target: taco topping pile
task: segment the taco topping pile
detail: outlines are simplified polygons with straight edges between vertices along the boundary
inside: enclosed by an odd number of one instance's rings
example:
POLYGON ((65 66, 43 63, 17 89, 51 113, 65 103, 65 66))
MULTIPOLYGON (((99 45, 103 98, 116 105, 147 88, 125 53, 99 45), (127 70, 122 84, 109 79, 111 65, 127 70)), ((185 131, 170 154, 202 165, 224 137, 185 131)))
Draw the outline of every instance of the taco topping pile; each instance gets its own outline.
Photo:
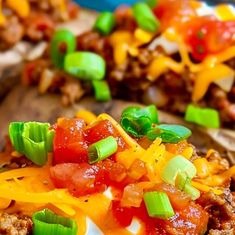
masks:
POLYGON ((186 115, 186 120, 208 127, 216 128, 220 126, 234 127, 235 119, 235 106, 234 63, 235 49, 234 45, 235 21, 235 15, 234 10, 231 6, 224 4, 213 7, 209 7, 204 3, 188 0, 160 0, 137 3, 130 7, 126 6, 119 6, 115 12, 104 12, 99 15, 92 30, 73 38, 70 32, 63 30, 55 33, 51 42, 50 57, 46 54, 44 59, 39 60, 26 64, 23 75, 24 84, 39 84, 39 92, 54 91, 63 93, 62 100, 65 105, 73 103, 84 95, 94 92, 97 100, 104 101, 111 100, 111 96, 131 100, 138 101, 148 104, 153 103, 160 108, 176 114, 186 115), (210 122, 203 123, 203 115, 208 112, 214 113, 215 119, 210 126, 210 122), (197 118, 189 117, 193 107, 197 118))
POLYGON ((2 51, 10 48, 22 40, 26 40, 34 43, 43 40, 49 40, 51 37, 57 25, 62 22, 70 20, 77 17, 78 11, 78 6, 70 0, 8 0, 0 1, 0 50, 2 51))
POLYGON ((194 147, 186 141, 192 133, 188 128, 178 125, 159 124, 157 109, 152 105, 144 108, 136 107, 129 107, 124 110, 121 117, 120 124, 106 114, 102 114, 97 117, 92 113, 82 110, 77 113, 76 118, 59 118, 55 124, 51 126, 47 123, 31 122, 14 122, 9 125, 9 133, 10 141, 6 146, 5 152, 0 154, 0 234, 46 234, 50 235, 67 234, 116 234, 152 234, 156 235, 169 234, 235 234, 235 204, 234 183, 232 178, 235 174, 234 166, 230 168, 227 160, 221 158, 215 150, 209 150, 206 156, 199 156, 194 147))

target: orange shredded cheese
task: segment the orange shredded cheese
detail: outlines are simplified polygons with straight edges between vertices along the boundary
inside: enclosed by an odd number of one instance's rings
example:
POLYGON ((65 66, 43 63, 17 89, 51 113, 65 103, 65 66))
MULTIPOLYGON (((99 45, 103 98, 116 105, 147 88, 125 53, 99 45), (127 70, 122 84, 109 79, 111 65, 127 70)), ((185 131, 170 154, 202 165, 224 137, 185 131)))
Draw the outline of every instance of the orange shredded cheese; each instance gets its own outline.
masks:
POLYGON ((205 94, 208 89, 209 86, 213 81, 229 77, 234 77, 235 75, 235 74, 234 70, 227 66, 222 64, 219 64, 212 68, 206 69, 197 74, 197 78, 196 76, 193 92, 192 95, 192 99, 193 101, 197 101, 201 99, 205 94))
POLYGON ((124 140, 131 148, 138 149, 142 149, 142 147, 133 139, 125 132, 119 124, 119 123, 115 121, 112 117, 107 114, 104 113, 102 114, 97 117, 97 121, 102 120, 109 120, 119 133, 124 140))
POLYGON ((76 114, 76 117, 79 118, 83 119, 88 125, 92 123, 96 120, 97 116, 91 112, 87 110, 81 109, 83 110, 79 110, 76 114))
POLYGON ((216 189, 213 188, 203 184, 193 181, 192 180, 191 185, 201 191, 205 192, 209 192, 211 191, 217 195, 219 195, 223 194, 223 191, 216 189))
POLYGON ((28 17, 28 16, 30 12, 30 5, 28 1, 29 0, 6 0, 7 5, 13 10, 21 17, 24 18, 28 17))
POLYGON ((235 12, 234 10, 230 5, 226 4, 221 4, 217 6, 216 6, 214 10, 215 10, 215 13, 218 18, 223 21, 235 20, 235 12))

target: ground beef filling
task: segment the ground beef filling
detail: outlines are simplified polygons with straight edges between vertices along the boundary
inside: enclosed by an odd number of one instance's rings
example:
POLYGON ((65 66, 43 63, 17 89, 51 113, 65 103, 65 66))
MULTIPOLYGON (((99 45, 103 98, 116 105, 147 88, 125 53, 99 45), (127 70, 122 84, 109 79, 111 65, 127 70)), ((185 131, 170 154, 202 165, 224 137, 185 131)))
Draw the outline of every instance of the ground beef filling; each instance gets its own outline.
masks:
POLYGON ((209 218, 208 228, 209 232, 210 235, 235 234, 235 197, 234 193, 232 193, 228 189, 223 196, 218 196, 211 192, 205 193, 200 197, 199 202, 208 213, 210 217, 209 218))
MULTIPOLYGON (((193 83, 191 77, 195 75, 186 70, 183 74, 179 75, 171 71, 167 72, 154 82, 150 82, 147 78, 147 67, 156 56, 163 51, 149 51, 146 47, 140 48, 140 54, 136 57, 129 56, 125 63, 120 65, 116 65, 113 60, 112 49, 108 42, 107 38, 100 35, 96 32, 91 31, 79 36, 77 39, 79 50, 87 50, 95 52, 99 54, 105 58, 107 63, 107 78, 112 90, 113 97, 122 98, 147 104, 153 103, 164 110, 178 114, 183 114, 188 104, 192 102, 191 97, 193 87, 193 83)), ((198 103, 202 107, 209 107, 217 109, 219 112, 224 126, 235 127, 235 82, 233 87, 229 93, 227 93, 217 86, 213 84, 210 86, 206 95, 203 100, 198 103)), ((226 63, 232 68, 235 68, 235 58, 226 63)), ((180 56, 177 54, 172 56, 176 59, 180 56)))
POLYGON ((4 213, 0 214, 0 234, 3 235, 27 235, 31 233, 32 231, 33 222, 32 221, 29 217, 16 214, 13 214, 4 213))
POLYGON ((43 40, 49 40, 53 34, 56 24, 72 19, 76 17, 78 13, 78 6, 70 0, 66 0, 67 12, 61 12, 58 6, 53 6, 50 0, 29 0, 31 9, 28 17, 24 19, 19 17, 14 11, 7 6, 6 1, 3 1, 2 6, 2 10, 4 15, 6 19, 6 23, 0 26, 0 51, 6 50, 10 48, 20 41, 25 40, 29 41, 36 42, 43 40))

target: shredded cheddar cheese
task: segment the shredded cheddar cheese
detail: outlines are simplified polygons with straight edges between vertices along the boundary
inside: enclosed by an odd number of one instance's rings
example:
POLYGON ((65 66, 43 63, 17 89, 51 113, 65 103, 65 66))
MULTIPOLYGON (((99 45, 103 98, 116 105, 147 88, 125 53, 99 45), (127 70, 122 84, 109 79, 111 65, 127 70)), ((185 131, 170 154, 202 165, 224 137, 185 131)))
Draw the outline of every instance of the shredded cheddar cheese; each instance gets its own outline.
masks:
POLYGON ((97 118, 96 115, 91 112, 87 110, 83 110, 83 109, 81 110, 76 113, 76 117, 79 118, 83 119, 86 123, 86 124, 90 124, 94 122, 96 119, 97 118))
POLYGON ((221 4, 217 6, 216 6, 214 10, 216 15, 219 19, 224 21, 235 20, 235 12, 233 8, 227 4, 221 4))
POLYGON ((21 18, 25 18, 28 17, 30 10, 30 4, 28 0, 6 0, 7 5, 18 14, 21 18))

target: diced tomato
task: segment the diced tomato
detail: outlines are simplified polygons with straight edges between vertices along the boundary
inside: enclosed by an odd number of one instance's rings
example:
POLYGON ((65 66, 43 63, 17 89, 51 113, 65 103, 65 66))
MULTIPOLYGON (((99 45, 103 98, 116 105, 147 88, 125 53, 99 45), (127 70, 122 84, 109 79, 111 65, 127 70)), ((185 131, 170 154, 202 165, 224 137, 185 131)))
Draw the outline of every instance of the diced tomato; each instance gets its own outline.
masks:
POLYGON ((63 163, 67 162, 76 163, 88 162, 88 158, 87 151, 88 146, 85 140, 84 133, 85 122, 81 119, 68 119, 64 118, 59 120, 57 124, 55 126, 55 132, 53 153, 54 153, 53 157, 55 165, 56 164, 63 163))
POLYGON ((130 225, 132 221, 133 217, 133 212, 132 208, 123 207, 121 206, 119 201, 112 201, 111 206, 112 213, 115 218, 119 224, 123 227, 126 227, 130 225))
POLYGON ((107 137, 110 136, 116 137, 118 144, 118 152, 127 148, 127 146, 125 142, 118 132, 109 120, 104 120, 100 121, 96 124, 85 131, 87 143, 91 144, 107 137))
POLYGON ((143 201, 139 208, 127 207, 122 207, 119 201, 113 201, 111 205, 112 214, 121 226, 125 227, 130 225, 132 218, 135 217, 139 218, 145 225, 145 229, 144 234, 153 235, 157 235, 178 234, 189 234, 196 235, 205 233, 208 221, 208 214, 198 205, 193 202, 190 203, 187 207, 183 209, 175 210, 175 215, 171 218, 167 220, 149 217, 143 201))
POLYGON ((54 183, 55 187, 64 188, 68 188, 73 195, 78 197, 83 195, 96 193, 99 192, 103 192, 107 187, 111 185, 113 186, 117 184, 118 185, 120 181, 124 179, 126 175, 126 170, 122 164, 114 162, 108 159, 91 165, 87 163, 79 163, 81 164, 73 163, 62 163, 56 165, 50 169, 52 179, 54 183))
POLYGON ((159 0, 154 12, 159 19, 161 23, 161 29, 163 32, 166 28, 171 27, 176 27, 180 26, 182 22, 187 20, 196 15, 195 11, 190 4, 190 1, 186 0, 159 0))
POLYGON ((166 193, 167 194, 174 209, 180 209, 185 208, 189 206, 191 200, 189 196, 186 194, 182 192, 175 187, 171 185, 163 183, 164 184, 157 184, 150 190, 148 191, 161 191, 166 193))
POLYGON ((187 22, 182 26, 181 31, 182 35, 184 35, 185 42, 191 47, 192 55, 194 59, 200 61, 204 59, 207 55, 219 52, 227 48, 234 42, 235 26, 235 21, 220 21, 212 16, 203 16, 201 17, 193 18, 187 22))
POLYGON ((171 219, 166 221, 168 228, 170 227, 169 231, 173 232, 169 234, 174 234, 175 229, 183 234, 188 234, 192 235, 205 234, 207 227, 208 221, 208 217, 209 219, 207 212, 205 212, 201 206, 196 204, 192 201, 189 206, 183 209, 182 208, 175 211, 175 215, 171 219))
POLYGON ((52 180, 55 186, 59 188, 67 188, 71 194, 77 197, 104 191, 106 189, 106 185, 101 181, 104 181, 104 171, 96 165, 90 165, 86 163, 77 164, 75 163, 64 163, 62 164, 58 164, 50 168, 50 172, 52 180))

